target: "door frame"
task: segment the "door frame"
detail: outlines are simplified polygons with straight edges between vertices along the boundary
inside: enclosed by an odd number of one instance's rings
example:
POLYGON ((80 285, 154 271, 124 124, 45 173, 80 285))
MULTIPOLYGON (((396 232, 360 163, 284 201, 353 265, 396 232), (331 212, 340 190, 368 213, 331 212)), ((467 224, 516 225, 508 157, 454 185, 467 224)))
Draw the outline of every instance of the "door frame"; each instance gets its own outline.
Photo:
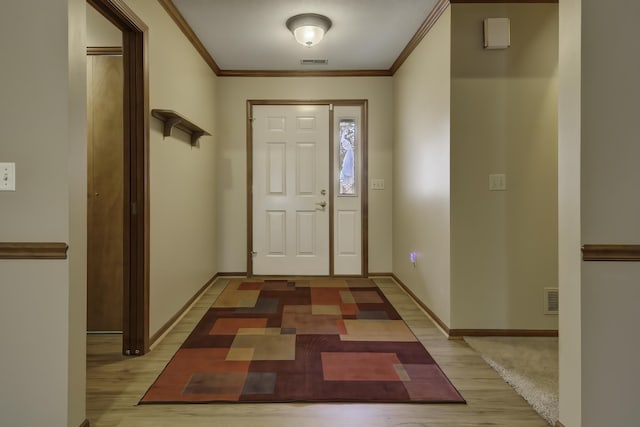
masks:
MULTIPOLYGON (((362 155, 361 178, 361 214, 362 250, 361 274, 354 277, 366 277, 368 273, 368 100, 363 99, 347 100, 331 99, 327 100, 246 100, 246 134, 247 142, 246 149, 247 161, 246 165, 247 175, 247 259, 247 277, 253 277, 253 174, 253 106, 264 106, 325 105, 329 106, 329 174, 331 178, 331 184, 329 188, 329 198, 332 207, 334 200, 334 140, 334 106, 353 106, 360 107, 362 112, 361 125, 361 145, 362 155)), ((333 207, 329 211, 329 276, 334 278, 334 216, 333 207)))
POLYGON ((122 31, 123 36, 124 118, 124 192, 123 279, 123 333, 122 352, 126 355, 141 355, 149 352, 149 104, 148 51, 148 26, 121 0, 86 0, 89 4, 122 31))

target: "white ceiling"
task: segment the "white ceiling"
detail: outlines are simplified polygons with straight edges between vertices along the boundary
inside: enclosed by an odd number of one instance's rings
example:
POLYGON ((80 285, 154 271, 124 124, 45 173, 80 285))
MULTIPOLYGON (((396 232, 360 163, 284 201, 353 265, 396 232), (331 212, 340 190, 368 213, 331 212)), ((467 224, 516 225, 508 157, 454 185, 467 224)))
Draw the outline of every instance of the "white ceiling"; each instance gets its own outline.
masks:
POLYGON ((223 70, 388 70, 425 20, 438 0, 173 0, 173 2, 217 64, 223 70), (309 48, 299 45, 284 24, 288 18, 299 13, 318 13, 331 18, 333 25, 322 42, 316 46, 309 48), (328 59, 328 65, 300 65, 301 59, 328 59))

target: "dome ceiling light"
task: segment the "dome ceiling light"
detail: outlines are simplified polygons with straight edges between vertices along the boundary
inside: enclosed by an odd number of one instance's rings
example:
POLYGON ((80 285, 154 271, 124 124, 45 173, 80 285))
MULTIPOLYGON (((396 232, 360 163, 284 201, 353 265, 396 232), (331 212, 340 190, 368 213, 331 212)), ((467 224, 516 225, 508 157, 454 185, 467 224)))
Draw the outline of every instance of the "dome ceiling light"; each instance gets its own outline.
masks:
POLYGON ((296 41, 302 45, 307 47, 311 47, 319 43, 324 37, 327 31, 331 28, 332 24, 331 20, 327 16, 311 13, 306 13, 290 17, 286 22, 286 26, 293 34, 296 41))

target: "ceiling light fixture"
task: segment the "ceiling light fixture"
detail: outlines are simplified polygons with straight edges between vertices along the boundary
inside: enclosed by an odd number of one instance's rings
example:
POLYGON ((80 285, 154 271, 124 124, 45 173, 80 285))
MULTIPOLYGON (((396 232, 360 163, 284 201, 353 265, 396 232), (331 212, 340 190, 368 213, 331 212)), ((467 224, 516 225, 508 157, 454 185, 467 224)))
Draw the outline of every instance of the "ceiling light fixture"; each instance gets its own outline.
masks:
POLYGON ((297 42, 307 47, 314 46, 322 40, 327 31, 331 28, 332 24, 331 20, 327 16, 311 13, 306 13, 293 16, 286 21, 286 26, 293 34, 297 42))

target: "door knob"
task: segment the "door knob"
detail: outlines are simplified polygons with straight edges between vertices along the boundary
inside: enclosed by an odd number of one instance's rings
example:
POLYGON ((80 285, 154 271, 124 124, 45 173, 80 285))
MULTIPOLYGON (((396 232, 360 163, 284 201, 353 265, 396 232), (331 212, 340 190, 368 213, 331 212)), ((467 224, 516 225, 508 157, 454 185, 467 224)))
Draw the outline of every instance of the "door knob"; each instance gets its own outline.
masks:
POLYGON ((326 201, 322 201, 318 203, 315 204, 321 206, 323 208, 325 208, 327 204, 327 202, 326 201))

